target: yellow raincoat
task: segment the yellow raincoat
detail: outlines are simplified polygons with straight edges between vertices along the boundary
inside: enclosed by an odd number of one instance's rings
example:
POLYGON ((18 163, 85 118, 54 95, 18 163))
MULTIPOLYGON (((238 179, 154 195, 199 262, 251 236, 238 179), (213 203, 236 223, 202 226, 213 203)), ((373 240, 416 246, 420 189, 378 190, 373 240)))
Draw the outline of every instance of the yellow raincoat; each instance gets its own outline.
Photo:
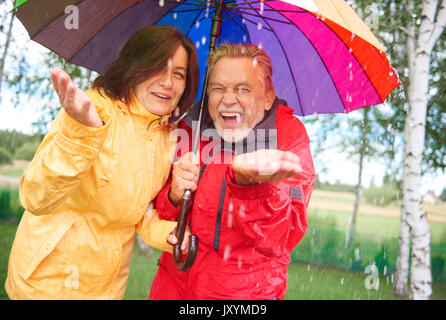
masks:
POLYGON ((160 123, 166 119, 152 114, 140 104, 132 93, 132 102, 128 105, 103 96, 95 89, 89 89, 87 93, 95 105, 105 125, 100 128, 87 127, 77 122, 61 110, 24 174, 20 184, 20 200, 26 211, 19 225, 10 256, 8 272, 5 287, 10 299, 123 299, 129 272, 129 267, 136 231, 147 244, 171 252, 171 246, 166 243, 167 236, 177 223, 159 220, 154 210, 146 210, 168 178, 171 163, 170 154, 177 140, 170 136, 171 131, 160 123))

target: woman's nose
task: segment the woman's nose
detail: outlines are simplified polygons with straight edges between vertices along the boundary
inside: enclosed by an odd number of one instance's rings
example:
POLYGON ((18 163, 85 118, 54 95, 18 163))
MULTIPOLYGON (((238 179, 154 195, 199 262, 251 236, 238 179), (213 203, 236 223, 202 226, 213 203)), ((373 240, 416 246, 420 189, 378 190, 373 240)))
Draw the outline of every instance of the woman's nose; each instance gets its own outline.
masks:
POLYGON ((172 77, 173 77, 173 73, 169 70, 166 70, 161 74, 160 83, 163 87, 167 88, 171 88, 173 84, 172 77))

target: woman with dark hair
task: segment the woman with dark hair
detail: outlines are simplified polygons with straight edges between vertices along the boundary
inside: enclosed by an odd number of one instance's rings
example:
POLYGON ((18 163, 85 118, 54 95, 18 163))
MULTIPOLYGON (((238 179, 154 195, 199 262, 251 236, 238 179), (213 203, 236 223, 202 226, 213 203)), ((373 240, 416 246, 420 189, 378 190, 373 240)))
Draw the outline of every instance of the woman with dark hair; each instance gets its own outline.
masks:
POLYGON ((18 228, 10 256, 8 274, 5 286, 10 299, 123 299, 129 272, 129 267, 136 231, 147 244, 171 252, 171 246, 165 241, 177 223, 160 220, 150 204, 168 179, 171 163, 170 155, 176 143, 176 137, 172 132, 172 123, 192 106, 198 89, 198 61, 192 41, 175 29, 167 26, 151 26, 138 31, 127 42, 114 63, 94 81, 93 88, 84 92, 75 86, 68 75, 61 69, 51 70, 51 76, 62 107, 22 178, 20 184, 20 199, 25 212, 18 228))

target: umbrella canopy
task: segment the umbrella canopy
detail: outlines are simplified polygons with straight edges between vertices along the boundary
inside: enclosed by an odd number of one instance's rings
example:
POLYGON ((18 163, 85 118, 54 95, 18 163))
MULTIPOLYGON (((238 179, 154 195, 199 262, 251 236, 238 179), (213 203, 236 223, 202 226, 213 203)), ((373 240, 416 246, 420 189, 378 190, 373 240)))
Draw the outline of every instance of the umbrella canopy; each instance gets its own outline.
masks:
POLYGON ((275 1, 227 0, 67 0, 20 0, 16 6, 16 14, 26 28, 32 40, 40 43, 70 62, 101 73, 116 59, 121 48, 134 32, 146 26, 166 24, 177 27, 192 39, 197 49, 201 75, 200 80, 203 85, 209 48, 212 20, 218 3, 223 4, 221 31, 217 43, 230 42, 249 42, 259 45, 270 55, 273 65, 273 80, 278 97, 287 101, 298 116, 320 113, 344 113, 363 107, 382 103, 394 88, 401 83, 395 71, 388 60, 381 44, 353 10, 342 0, 295 0, 275 1), (67 19, 78 18, 78 29, 67 28, 67 19), (74 9, 65 11, 68 5, 75 5, 74 9))

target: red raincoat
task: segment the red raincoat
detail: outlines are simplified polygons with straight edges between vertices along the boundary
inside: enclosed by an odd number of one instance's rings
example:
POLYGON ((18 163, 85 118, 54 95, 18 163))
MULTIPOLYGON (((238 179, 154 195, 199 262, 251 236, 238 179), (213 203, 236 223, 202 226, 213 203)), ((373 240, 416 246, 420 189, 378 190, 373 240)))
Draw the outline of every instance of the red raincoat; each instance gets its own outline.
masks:
MULTIPOLYGON (((230 162, 234 153, 254 151, 252 145, 246 143, 247 139, 239 147, 229 144, 229 150, 221 139, 208 139, 212 122, 206 109, 201 134, 201 170, 199 182, 189 216, 192 234, 197 235, 199 239, 199 247, 197 257, 191 269, 185 272, 176 270, 171 253, 163 252, 159 262, 159 268, 152 284, 149 299, 283 299, 286 293, 287 267, 290 261, 290 253, 302 238, 308 227, 306 214, 307 208, 314 184, 315 176, 307 133, 303 125, 293 114, 292 109, 278 104, 277 98, 271 110, 265 113, 265 118, 254 128, 255 138, 254 149, 275 148, 285 151, 290 151, 299 156, 303 172, 297 176, 275 183, 266 183, 249 186, 239 186, 234 183, 234 174, 230 162)), ((175 208, 167 198, 171 179, 157 196, 156 207, 161 219, 176 220, 180 207, 175 208)), ((184 121, 180 122, 179 127, 187 131, 189 139, 180 140, 177 156, 190 151, 192 143, 191 127, 193 118, 197 115, 192 114, 184 121)))

